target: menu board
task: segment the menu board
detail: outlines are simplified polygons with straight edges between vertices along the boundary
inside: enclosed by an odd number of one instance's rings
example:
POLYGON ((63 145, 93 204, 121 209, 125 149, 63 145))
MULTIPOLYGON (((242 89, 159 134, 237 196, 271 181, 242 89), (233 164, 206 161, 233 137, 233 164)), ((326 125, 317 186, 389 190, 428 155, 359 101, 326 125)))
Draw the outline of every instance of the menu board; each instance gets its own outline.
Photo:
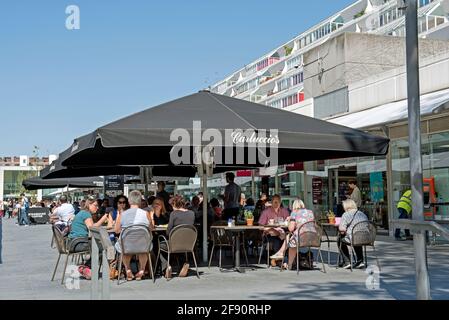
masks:
POLYGON ((320 177, 316 178, 313 178, 312 181, 312 188, 313 204, 317 205, 322 204, 323 191, 322 190, 323 186, 323 182, 322 178, 318 178, 320 177))
POLYGON ((112 176, 106 176, 105 179, 104 186, 105 190, 105 194, 112 197, 123 193, 124 187, 124 177, 119 175, 114 175, 112 176))

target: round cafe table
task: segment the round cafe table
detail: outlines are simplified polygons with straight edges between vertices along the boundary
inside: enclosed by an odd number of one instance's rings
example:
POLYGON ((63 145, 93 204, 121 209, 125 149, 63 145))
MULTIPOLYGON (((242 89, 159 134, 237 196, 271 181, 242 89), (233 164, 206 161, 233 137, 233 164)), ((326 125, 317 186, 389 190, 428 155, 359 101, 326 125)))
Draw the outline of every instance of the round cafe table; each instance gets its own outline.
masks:
POLYGON ((255 226, 241 225, 238 225, 234 226, 211 226, 211 228, 222 229, 226 231, 228 231, 234 234, 235 234, 235 240, 236 238, 235 247, 235 259, 234 270, 241 273, 245 273, 245 269, 241 266, 240 261, 240 251, 241 235, 244 231, 249 230, 263 230, 265 226, 255 226))

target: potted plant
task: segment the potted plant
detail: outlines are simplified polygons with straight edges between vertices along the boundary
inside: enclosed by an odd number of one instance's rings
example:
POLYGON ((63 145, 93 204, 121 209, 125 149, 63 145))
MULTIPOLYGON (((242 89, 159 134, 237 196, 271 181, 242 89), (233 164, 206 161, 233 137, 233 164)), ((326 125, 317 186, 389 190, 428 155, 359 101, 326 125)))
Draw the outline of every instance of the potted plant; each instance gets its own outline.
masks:
POLYGON ((285 56, 289 56, 292 52, 293 51, 293 47, 290 47, 286 45, 284 47, 285 52, 285 56))
POLYGON ((335 224, 335 215, 333 211, 329 210, 328 214, 327 215, 328 220, 330 224, 335 224))
POLYGON ((250 210, 245 210, 244 212, 244 216, 246 220, 246 222, 248 226, 252 226, 254 222, 254 216, 252 211, 250 210))

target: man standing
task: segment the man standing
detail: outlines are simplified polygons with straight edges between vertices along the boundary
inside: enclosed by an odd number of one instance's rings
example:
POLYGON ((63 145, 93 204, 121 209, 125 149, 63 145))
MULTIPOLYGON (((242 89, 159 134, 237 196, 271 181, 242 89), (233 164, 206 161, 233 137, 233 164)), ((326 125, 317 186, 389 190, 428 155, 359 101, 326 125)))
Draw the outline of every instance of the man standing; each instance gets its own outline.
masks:
POLYGON ((239 209, 241 193, 241 189, 234 181, 235 176, 231 171, 226 174, 226 182, 229 184, 225 187, 224 202, 224 217, 227 221, 230 218, 236 218, 239 213, 239 209))
POLYGON ((19 225, 23 225, 28 226, 29 224, 28 217, 28 213, 29 207, 30 207, 28 198, 22 193, 21 195, 22 199, 20 205, 19 221, 19 225))
POLYGON ((351 195, 347 198, 353 200, 356 204, 358 208, 360 208, 362 204, 362 199, 360 189, 357 187, 356 182, 355 180, 350 180, 348 184, 349 184, 349 187, 352 191, 351 195))
POLYGON ((164 204, 166 208, 167 211, 172 211, 172 208, 169 202, 170 198, 169 192, 165 191, 165 187, 166 185, 164 181, 159 181, 157 184, 158 192, 157 190, 156 197, 162 198, 164 200, 164 204))
MULTIPOLYGON (((409 189, 410 190, 406 190, 400 199, 398 203, 397 207, 399 214, 399 219, 411 219, 412 207, 411 190, 409 189)), ((398 227, 395 231, 395 239, 398 240, 404 240, 411 239, 410 231, 406 229, 405 232, 405 238, 401 236, 401 231, 398 227)))

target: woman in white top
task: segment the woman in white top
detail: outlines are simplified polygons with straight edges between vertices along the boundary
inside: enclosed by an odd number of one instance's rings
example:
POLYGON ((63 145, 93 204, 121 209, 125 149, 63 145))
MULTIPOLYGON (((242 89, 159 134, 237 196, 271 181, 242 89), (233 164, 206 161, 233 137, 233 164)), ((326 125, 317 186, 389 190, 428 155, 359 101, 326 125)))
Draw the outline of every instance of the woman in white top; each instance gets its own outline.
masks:
MULTIPOLYGON (((122 213, 118 213, 116 220, 115 229, 115 233, 119 234, 123 228, 129 227, 133 225, 145 225, 152 229, 153 229, 153 225, 151 221, 151 217, 149 212, 140 209, 142 195, 139 191, 135 191, 130 192, 128 201, 129 201, 130 208, 122 213)), ((145 269, 148 259, 148 253, 137 254, 139 262, 139 272, 135 276, 135 280, 141 280, 145 273, 145 269)), ((123 262, 125 266, 126 270, 127 280, 133 280, 134 276, 131 270, 130 263, 131 259, 133 255, 123 255, 123 262)), ((115 248, 120 252, 121 249, 118 241, 115 248)))

